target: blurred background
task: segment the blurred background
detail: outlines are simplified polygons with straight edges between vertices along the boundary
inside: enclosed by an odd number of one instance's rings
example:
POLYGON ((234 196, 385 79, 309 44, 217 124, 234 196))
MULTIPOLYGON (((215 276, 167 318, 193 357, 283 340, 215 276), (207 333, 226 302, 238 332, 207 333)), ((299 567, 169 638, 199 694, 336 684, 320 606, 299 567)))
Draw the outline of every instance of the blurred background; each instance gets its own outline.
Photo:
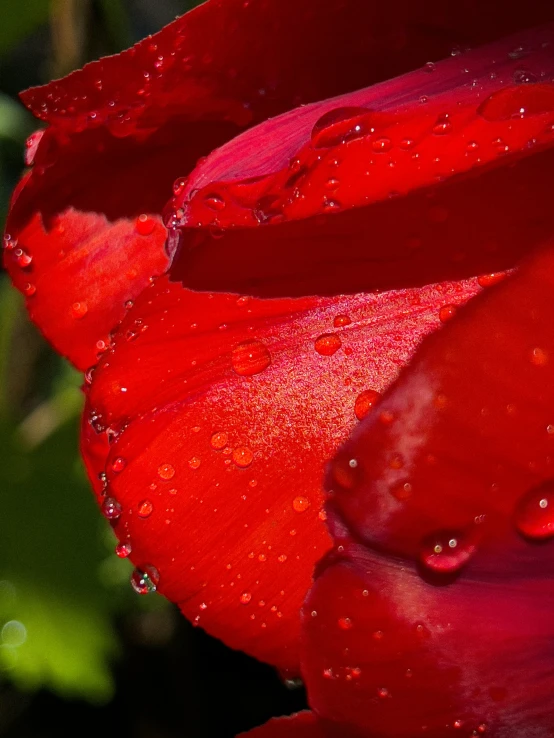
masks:
MULTIPOLYGON (((27 319, 20 298, 1 272, 0 287, 0 738, 57 738, 101 731, 103 736, 154 738, 229 738, 274 716, 304 708, 306 698, 300 685, 284 683, 272 669, 227 648, 184 621, 175 608, 158 595, 139 596, 129 587, 130 563, 114 555, 114 535, 93 502, 78 454, 78 421, 82 403, 80 375, 51 351, 27 319)), ((0 0, 0 226, 2 231, 10 194, 22 171, 24 141, 38 125, 18 102, 18 91, 65 74, 89 60, 120 51, 197 4, 183 0, 0 0)))

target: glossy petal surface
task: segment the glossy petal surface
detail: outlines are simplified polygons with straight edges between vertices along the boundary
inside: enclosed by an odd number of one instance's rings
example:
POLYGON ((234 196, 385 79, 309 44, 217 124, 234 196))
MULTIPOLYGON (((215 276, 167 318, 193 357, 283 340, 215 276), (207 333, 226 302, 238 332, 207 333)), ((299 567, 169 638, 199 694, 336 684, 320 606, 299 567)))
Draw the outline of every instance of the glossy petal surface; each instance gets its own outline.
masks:
POLYGON ((105 469, 108 480, 107 497, 118 499, 123 511, 115 530, 121 540, 130 539, 136 566, 154 565, 160 574, 159 588, 192 620, 232 645, 292 671, 297 668, 298 611, 311 581, 313 566, 330 544, 321 509, 323 465, 408 360, 422 336, 441 325, 440 306, 460 303, 480 289, 476 280, 383 294, 289 300, 262 300, 237 296, 192 293, 164 278, 145 291, 122 324, 113 348, 94 372, 86 411, 83 450, 93 480, 105 469), (107 433, 112 439, 108 461, 102 465, 102 440, 107 433), (145 500, 153 503, 150 514, 141 517, 140 506, 145 500))
POLYGON ((182 248, 172 266, 172 277, 193 288, 246 291, 263 296, 323 294, 409 286, 507 268, 550 233, 553 225, 546 196, 551 187, 554 128, 553 44, 554 25, 461 55, 385 83, 270 120, 223 146, 198 167, 174 203, 182 248), (511 51, 519 42, 526 51, 524 65, 511 51))
POLYGON ((338 548, 320 567, 320 575, 304 610, 307 644, 305 670, 312 706, 325 718, 353 723, 362 736, 412 736, 487 735, 506 738, 526 733, 541 738, 551 734, 554 627, 550 581, 553 568, 553 392, 554 344, 550 327, 554 281, 554 256, 551 246, 520 267, 519 272, 472 301, 442 330, 426 339, 409 366, 336 457, 328 472, 329 518, 338 548))

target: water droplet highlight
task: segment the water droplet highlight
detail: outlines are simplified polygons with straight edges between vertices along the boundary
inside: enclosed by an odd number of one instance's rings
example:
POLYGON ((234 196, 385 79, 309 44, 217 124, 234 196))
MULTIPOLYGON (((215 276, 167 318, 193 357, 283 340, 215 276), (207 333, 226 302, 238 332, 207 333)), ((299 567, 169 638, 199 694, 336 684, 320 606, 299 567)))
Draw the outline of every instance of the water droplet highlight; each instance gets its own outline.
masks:
POLYGON ((158 586, 160 577, 156 568, 151 565, 146 565, 141 568, 135 568, 130 579, 133 589, 139 594, 144 595, 155 592, 158 586))
POLYGON ((241 343, 233 349, 231 356, 232 367, 237 374, 241 376, 252 376, 265 370, 271 364, 271 356, 266 346, 261 342, 257 340, 252 340, 241 343))
POLYGON ((554 482, 548 481, 527 492, 520 500, 516 507, 515 516, 515 523, 518 530, 524 537, 536 540, 543 540, 554 536, 554 482))
POLYGON ((338 335, 331 333, 327 333, 319 336, 315 342, 315 349, 318 354, 325 356, 330 356, 336 353, 342 345, 341 339, 338 335))

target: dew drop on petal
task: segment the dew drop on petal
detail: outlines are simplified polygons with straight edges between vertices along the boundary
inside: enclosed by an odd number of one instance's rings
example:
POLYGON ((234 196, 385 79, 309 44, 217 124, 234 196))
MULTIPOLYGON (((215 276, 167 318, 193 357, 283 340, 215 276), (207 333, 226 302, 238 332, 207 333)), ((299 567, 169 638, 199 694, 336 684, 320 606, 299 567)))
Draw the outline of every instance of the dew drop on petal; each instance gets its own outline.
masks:
POLYGON ((36 293, 36 287, 33 283, 27 282, 23 287, 23 292, 28 298, 36 293))
POLYGON ((435 135, 444 135, 449 134, 452 130, 452 123, 448 114, 446 113, 440 115, 433 126, 432 130, 435 135))
POLYGON ((115 552, 118 557, 122 558, 126 558, 132 553, 132 548, 130 542, 125 541, 118 543, 115 547, 115 552))
POLYGON ((429 536, 424 540, 420 554, 420 560, 425 566, 435 572, 442 573, 453 573, 457 571, 467 563, 475 552, 476 548, 474 544, 466 540, 464 534, 455 532, 441 531, 429 536))
POLYGON ((441 306, 439 310, 439 317, 440 321, 444 323, 451 319, 455 315, 457 308, 456 306, 451 304, 441 306))
POLYGON ((372 146, 373 150, 377 153, 384 153, 388 152, 392 148, 392 144, 391 140, 387 137, 379 137, 372 142, 372 146))
POLYGON ((543 349, 539 347, 536 347, 531 350, 530 355, 530 359, 533 364, 540 367, 544 366, 548 363, 549 357, 547 352, 543 349))
POLYGON ((347 617, 340 617, 337 622, 339 628, 343 630, 350 630, 353 626, 353 624, 351 618, 347 617))
POLYGON ((138 507, 138 513, 139 517, 143 518, 148 518, 152 513, 153 509, 153 505, 151 501, 146 499, 139 502, 138 507))
POLYGON ((356 398, 354 408, 355 414, 358 420, 362 420, 370 411, 380 397, 380 393, 374 390, 363 390, 356 398))
POLYGON ((201 464, 201 460, 198 456, 194 456, 189 459, 188 464, 188 465, 190 469, 195 470, 199 468, 201 464))
POLYGON ((217 450, 221 450, 227 445, 228 441, 228 437, 227 433, 223 432, 215 432, 211 437, 210 442, 213 449, 217 450))
POLYGON ((114 459, 111 463, 111 468, 114 473, 119 473, 124 469, 126 465, 126 461, 123 457, 119 456, 114 459))
POLYGON ((351 319, 348 315, 340 314, 334 317, 333 323, 334 327, 338 328, 339 327, 343 327, 351 324, 351 319))
POLYGON ((143 595, 155 592, 159 583, 160 576, 156 568, 151 565, 147 565, 135 568, 131 575, 131 584, 134 590, 139 594, 143 595))
POLYGON ((482 102, 476 112, 487 121, 494 122, 539 115, 554 112, 554 85, 539 83, 541 84, 529 84, 507 87, 495 92, 482 102))
POLYGON ((245 605, 249 603, 251 601, 252 597, 251 593, 249 592, 243 592, 240 596, 239 600, 241 604, 245 605))
POLYGON ((232 453, 232 459, 236 466, 240 468, 244 468, 249 467, 253 460, 253 453, 250 448, 245 446, 241 446, 234 449, 232 453))
POLYGON ((138 234, 142 236, 148 236, 153 232, 156 225, 156 220, 152 217, 145 214, 141 214, 136 218, 135 223, 135 229, 138 234))
POLYGON ((101 509, 102 513, 106 519, 111 520, 117 520, 121 515, 122 511, 122 507, 116 499, 112 497, 106 497, 102 503, 101 509))
POLYGON ((318 354, 325 356, 330 356, 336 353, 342 344, 340 337, 336 334, 332 333, 328 333, 322 334, 315 340, 315 349, 318 354))
POLYGON ((314 148, 332 147, 367 135, 370 131, 369 116, 370 112, 368 108, 353 107, 343 107, 328 111, 317 120, 311 132, 311 141, 314 148))
POLYGON ((160 478, 165 480, 169 480, 173 478, 175 474, 175 469, 171 464, 165 463, 159 466, 157 472, 160 478))
POLYGON ((525 537, 537 540, 542 540, 554 536, 554 483, 550 481, 542 484, 523 495, 516 507, 515 516, 515 523, 518 530, 525 537))
POLYGON ((271 356, 266 346, 261 342, 257 340, 252 340, 241 343, 233 349, 231 356, 232 367, 237 374, 241 376, 251 376, 262 372, 271 364, 271 356))
POLYGON ((71 314, 74 319, 81 319, 86 315, 88 311, 88 307, 86 302, 74 302, 71 307, 71 314))
POLYGON ((310 505, 310 502, 308 498, 304 496, 298 496, 293 499, 292 505, 294 510, 300 513, 306 511, 310 505))
POLYGON ((498 272, 484 275, 480 275, 477 279, 478 285, 484 288, 492 286, 502 281, 507 276, 506 272, 498 272))

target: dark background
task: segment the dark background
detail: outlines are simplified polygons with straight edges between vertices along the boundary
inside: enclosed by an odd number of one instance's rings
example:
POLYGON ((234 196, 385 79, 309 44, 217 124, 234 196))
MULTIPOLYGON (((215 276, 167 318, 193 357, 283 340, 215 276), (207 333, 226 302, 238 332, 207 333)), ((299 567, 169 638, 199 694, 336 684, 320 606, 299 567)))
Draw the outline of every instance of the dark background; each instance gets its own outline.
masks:
MULTIPOLYGON (((138 597, 129 586, 130 564, 113 554, 114 538, 93 503, 77 451, 78 418, 83 400, 79 389, 82 377, 51 351, 26 318, 21 300, 4 275, 0 278, 0 738, 76 738, 80 733, 151 738, 227 738, 261 723, 273 715, 286 714, 306 706, 302 686, 284 683, 272 669, 228 648, 187 623, 174 607, 157 595, 138 597)), ((21 173, 24 140, 38 125, 16 100, 18 91, 62 75, 92 59, 121 50, 156 30, 195 4, 181 0, 0 0, 0 224, 2 228, 11 190, 21 173)))

